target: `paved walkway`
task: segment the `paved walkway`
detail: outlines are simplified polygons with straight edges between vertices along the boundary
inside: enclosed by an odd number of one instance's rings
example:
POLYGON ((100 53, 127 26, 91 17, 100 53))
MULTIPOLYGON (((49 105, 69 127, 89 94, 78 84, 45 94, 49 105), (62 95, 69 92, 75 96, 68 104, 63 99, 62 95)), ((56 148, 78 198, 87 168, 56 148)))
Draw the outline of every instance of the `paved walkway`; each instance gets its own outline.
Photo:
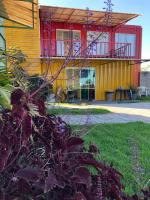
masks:
MULTIPOLYGON (((123 123, 140 121, 148 123, 150 123, 150 103, 123 103, 117 104, 114 103, 110 104, 101 104, 89 105, 85 105, 85 108, 102 108, 110 110, 112 113, 107 114, 95 115, 63 115, 61 116, 63 119, 64 120, 70 124, 83 124, 81 125, 88 124, 107 123, 123 123)), ((74 106, 74 108, 77 107, 79 108, 78 104, 74 106)))

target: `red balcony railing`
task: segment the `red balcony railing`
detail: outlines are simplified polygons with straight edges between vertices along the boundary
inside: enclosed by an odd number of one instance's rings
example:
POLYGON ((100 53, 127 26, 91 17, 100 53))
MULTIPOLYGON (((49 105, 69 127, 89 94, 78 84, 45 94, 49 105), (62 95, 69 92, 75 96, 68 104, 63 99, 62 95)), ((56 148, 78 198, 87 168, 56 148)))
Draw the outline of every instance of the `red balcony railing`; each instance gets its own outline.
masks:
POLYGON ((55 41, 44 39, 46 40, 43 39, 41 43, 42 49, 41 56, 44 57, 64 57, 69 55, 72 56, 76 57, 95 58, 129 58, 134 57, 133 53, 130 51, 132 50, 131 43, 120 43, 100 42, 95 42, 87 41, 82 42, 79 40, 55 40, 55 41))

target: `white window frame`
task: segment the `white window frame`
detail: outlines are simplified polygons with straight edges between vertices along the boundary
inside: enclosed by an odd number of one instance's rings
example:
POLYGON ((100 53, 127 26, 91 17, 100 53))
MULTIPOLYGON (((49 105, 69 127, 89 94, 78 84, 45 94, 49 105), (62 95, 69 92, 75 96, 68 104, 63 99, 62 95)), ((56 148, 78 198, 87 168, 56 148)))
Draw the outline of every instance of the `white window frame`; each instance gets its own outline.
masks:
POLYGON ((110 37, 110 33, 108 32, 92 31, 87 31, 87 45, 89 45, 94 40, 97 38, 98 38, 97 41, 97 43, 93 45, 89 52, 89 54, 94 55, 103 56, 109 54, 109 49, 110 37), (90 39, 88 38, 90 34, 92 35, 93 33, 93 39, 90 39), (99 38, 97 37, 101 34, 102 34, 99 38), (94 35, 95 33, 95 37, 94 35))
POLYGON ((65 42, 63 38, 60 40, 57 39, 57 31, 66 31, 70 32, 70 31, 74 32, 78 32, 80 36, 79 43, 78 41, 74 42, 73 43, 73 53, 77 52, 78 50, 81 46, 81 32, 80 30, 76 30, 62 29, 56 29, 56 50, 57 48, 56 52, 57 56, 65 56, 69 53, 64 51, 67 50, 65 51, 69 51, 69 44, 68 46, 68 50, 65 46, 65 42))
MULTIPOLYGON (((132 33, 126 33, 118 32, 116 33, 115 34, 115 44, 120 43, 128 43, 132 45, 131 46, 126 54, 126 56, 128 56, 135 57, 136 55, 136 34, 132 33), (119 39, 120 38, 122 39, 119 39)), ((120 45, 122 44, 120 44, 119 48, 120 46, 120 48, 124 46, 124 44, 120 45)), ((117 49, 117 47, 114 48, 117 49)))

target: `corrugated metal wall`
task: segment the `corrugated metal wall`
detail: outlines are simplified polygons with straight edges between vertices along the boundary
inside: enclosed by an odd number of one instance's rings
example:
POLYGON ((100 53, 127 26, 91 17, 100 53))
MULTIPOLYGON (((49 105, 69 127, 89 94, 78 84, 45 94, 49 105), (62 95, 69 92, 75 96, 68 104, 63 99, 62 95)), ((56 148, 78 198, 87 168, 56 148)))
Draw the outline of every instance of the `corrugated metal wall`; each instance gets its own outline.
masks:
POLYGON ((130 66, 128 61, 102 61, 100 62, 94 62, 93 65, 96 69, 96 100, 104 100, 105 98, 105 91, 110 90, 114 90, 119 87, 128 88, 133 84, 133 68, 131 64, 130 66))
MULTIPOLYGON (((63 64, 64 62, 64 60, 55 60, 49 65, 45 64, 45 63, 43 60, 41 66, 42 70, 42 74, 46 73, 45 72, 47 73, 47 68, 48 70, 48 78, 51 79, 51 78, 58 70, 63 64)), ((67 70, 63 69, 57 78, 54 82, 54 87, 53 85, 54 90, 58 90, 56 89, 60 86, 64 89, 66 89, 66 71, 67 70)), ((71 65, 73 64, 69 65, 69 66, 73 66, 71 65)))
MULTIPOLYGON (((134 65, 130 65, 129 61, 112 61, 104 60, 106 61, 98 60, 91 60, 86 63, 82 63, 78 64, 79 61, 75 61, 69 64, 67 67, 71 67, 75 66, 75 67, 79 66, 80 68, 86 65, 88 67, 94 67, 96 71, 96 100, 104 100, 105 98, 105 91, 110 90, 114 90, 119 87, 128 88, 134 83, 134 65)), ((56 90, 60 86, 64 89, 66 89, 66 84, 67 80, 66 73, 66 69, 63 69, 58 78, 54 83, 54 90, 56 90)), ((55 60, 53 64, 49 67, 49 76, 54 75, 58 69, 63 63, 63 60, 55 60)), ((46 64, 42 63, 42 72, 45 72, 47 68, 46 64)))

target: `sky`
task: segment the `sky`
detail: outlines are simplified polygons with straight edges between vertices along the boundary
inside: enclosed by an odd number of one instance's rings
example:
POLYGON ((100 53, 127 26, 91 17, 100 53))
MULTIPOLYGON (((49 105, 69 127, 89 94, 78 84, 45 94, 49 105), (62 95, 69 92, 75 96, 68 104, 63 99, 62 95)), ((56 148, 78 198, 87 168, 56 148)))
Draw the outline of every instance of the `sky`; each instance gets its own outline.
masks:
MULTIPOLYGON (((150 0, 112 0, 113 5, 114 3, 113 10, 115 12, 124 12, 131 13, 142 14, 142 16, 140 16, 136 19, 130 21, 128 24, 138 25, 142 26, 143 30, 142 45, 142 58, 145 59, 150 59, 150 0)), ((39 0, 39 3, 42 5, 58 6, 63 7, 77 8, 86 9, 87 7, 90 9, 94 10, 98 10, 102 11, 105 6, 104 1, 106 0, 39 0)))

